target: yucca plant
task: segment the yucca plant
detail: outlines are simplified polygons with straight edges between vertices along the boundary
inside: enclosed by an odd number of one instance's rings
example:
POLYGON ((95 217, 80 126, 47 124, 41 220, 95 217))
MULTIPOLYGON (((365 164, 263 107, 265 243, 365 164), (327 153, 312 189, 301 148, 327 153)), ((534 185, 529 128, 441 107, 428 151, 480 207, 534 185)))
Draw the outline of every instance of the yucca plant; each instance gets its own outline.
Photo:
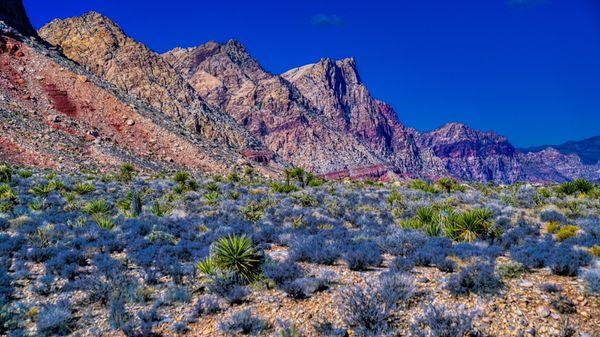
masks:
POLYGON ((440 178, 437 182, 438 187, 439 186, 442 191, 449 193, 456 191, 464 191, 464 186, 460 185, 457 180, 447 177, 442 177, 444 178, 440 178))
POLYGON ((85 213, 91 215, 102 214, 106 214, 110 212, 111 208, 111 206, 103 199, 96 199, 90 201, 85 205, 84 210, 85 213))
POLYGON ((30 170, 19 170, 18 173, 19 176, 24 179, 30 178, 33 174, 30 170))
POLYGON ((4 200, 11 199, 16 199, 16 195, 13 189, 7 184, 1 184, 0 187, 0 199, 6 199, 4 200))
POLYGON ((296 185, 291 185, 279 182, 274 182, 270 184, 270 186, 271 190, 276 193, 286 194, 291 192, 298 191, 299 189, 296 185))
POLYGON ((253 246, 250 238, 244 235, 241 236, 231 235, 230 236, 220 238, 214 245, 212 252, 212 258, 216 266, 222 270, 234 272, 247 282, 249 283, 257 279, 259 275, 260 258, 253 246))
POLYGON ((204 197, 206 200, 206 204, 212 206, 216 206, 218 203, 220 196, 221 195, 217 192, 209 192, 204 195, 204 197))
POLYGON ((204 259, 204 260, 197 263, 197 268, 199 272, 205 275, 210 276, 214 275, 217 273, 218 269, 213 259, 210 256, 204 259))
POLYGON ((206 183, 205 190, 208 192, 218 192, 220 189, 219 184, 218 184, 215 182, 211 182, 207 184, 206 183))
POLYGON ((103 229, 110 230, 114 229, 116 225, 115 221, 109 216, 101 213, 97 213, 92 216, 92 219, 98 226, 99 227, 103 229))
POLYGON ((39 199, 31 201, 28 205, 29 209, 30 209, 33 211, 40 211, 44 209, 44 201, 40 199, 39 199))
POLYGON ((392 190, 390 194, 387 199, 388 204, 393 207, 401 206, 403 203, 403 196, 396 190, 392 190))
POLYGON ((125 197, 117 201, 117 206, 122 213, 127 217, 131 218, 136 217, 140 215, 142 210, 142 199, 140 194, 135 190, 130 190, 125 197))
POLYGON ((170 203, 166 202, 161 202, 157 200, 155 200, 150 210, 152 213, 159 217, 164 217, 162 216, 170 215, 174 208, 170 203))
POLYGON ((51 192, 55 190, 55 186, 51 181, 50 183, 44 184, 38 184, 32 187, 29 191, 31 193, 36 196, 41 197, 47 197, 51 192))
POLYGON ((438 190, 432 185, 425 181, 421 179, 414 179, 409 185, 410 188, 415 189, 421 190, 425 192, 432 193, 438 193, 438 190))
POLYGON ((474 209, 462 213, 458 215, 450 226, 454 226, 451 231, 446 233, 450 233, 451 237, 456 240, 471 242, 481 237, 492 233, 491 222, 490 220, 493 214, 490 210, 484 209, 474 209))
POLYGON ((134 178, 136 173, 135 170, 135 166, 131 163, 126 163, 122 165, 121 165, 118 178, 123 182, 130 182, 134 178))
POLYGON ((184 171, 179 171, 174 174, 173 179, 176 183, 180 184, 184 184, 190 179, 190 175, 188 172, 184 171))
POLYGON ((81 195, 87 194, 95 191, 95 186, 93 185, 94 184, 81 182, 74 185, 76 186, 73 187, 73 191, 81 195))
POLYGON ((416 219, 422 223, 424 224, 428 224, 439 221, 439 213, 434 207, 430 206, 425 206, 427 207, 421 207, 417 208, 416 215, 416 219))
POLYGON ((0 183, 10 183, 12 180, 12 169, 8 164, 2 163, 4 164, 0 164, 0 183))

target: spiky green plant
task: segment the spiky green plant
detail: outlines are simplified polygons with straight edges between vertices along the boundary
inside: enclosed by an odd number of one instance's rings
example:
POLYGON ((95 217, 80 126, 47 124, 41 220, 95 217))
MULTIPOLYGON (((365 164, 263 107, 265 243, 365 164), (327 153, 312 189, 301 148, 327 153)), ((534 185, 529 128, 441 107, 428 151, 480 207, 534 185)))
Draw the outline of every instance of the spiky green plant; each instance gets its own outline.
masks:
POLYGON ((404 205, 403 204, 403 199, 404 199, 401 193, 397 190, 392 190, 390 194, 387 199, 388 204, 392 207, 396 207, 404 205))
POLYGON ((30 170, 19 170, 18 173, 19 176, 24 179, 30 178, 33 174, 30 170))
POLYGON ((107 203, 106 200, 102 199, 96 199, 89 201, 84 207, 84 212, 87 214, 91 215, 102 214, 106 214, 110 212, 111 208, 110 204, 107 203))
POLYGON ((204 260, 197 263, 197 268, 199 272, 205 275, 210 276, 214 275, 217 273, 218 269, 214 261, 211 257, 208 257, 204 259, 204 260))
POLYGON ((118 179, 123 182, 130 182, 134 178, 136 174, 136 170, 134 165, 131 163, 125 163, 120 167, 118 179))
POLYGON ((452 178, 448 177, 442 177, 444 178, 440 178, 437 182, 438 187, 439 186, 442 191, 449 193, 456 191, 464 191, 465 187, 461 185, 458 181, 452 178))
POLYGON ((188 172, 184 171, 179 171, 174 174, 173 179, 176 183, 180 184, 184 184, 190 179, 190 175, 188 172))
POLYGON ((413 189, 421 190, 425 192, 432 193, 438 193, 438 190, 431 184, 421 179, 414 179, 409 185, 409 187, 413 189))
POLYGON ((276 193, 286 194, 292 192, 298 191, 299 189, 297 186, 283 183, 279 182, 274 182, 270 184, 270 186, 271 190, 276 193))
POLYGON ((33 186, 29 191, 31 193, 36 196, 41 197, 47 197, 51 192, 55 190, 55 185, 51 182, 46 184, 41 183, 33 186))
POLYGON ((209 182, 211 183, 206 184, 205 189, 208 192, 218 192, 220 189, 220 187, 218 183, 214 182, 209 182))
POLYGON ((221 195, 217 192, 209 192, 204 195, 205 201, 206 199, 206 204, 212 206, 216 206, 218 203, 220 196, 221 195))
POLYGON ((89 183, 80 182, 80 183, 75 184, 74 188, 73 186, 73 191, 78 194, 82 195, 90 193, 95 191, 95 187, 93 184, 89 183))
POLYGON ((483 236, 493 234, 493 230, 491 220, 493 213, 487 209, 474 209, 472 210, 466 211, 458 215, 453 219, 453 223, 448 225, 453 229, 445 232, 453 239, 463 241, 471 242, 483 236))
POLYGON ((29 203, 28 206, 32 211, 40 211, 44 209, 44 200, 38 199, 36 200, 34 200, 29 203))
POLYGON ((106 230, 111 230, 115 228, 116 224, 114 220, 109 216, 105 214, 99 213, 95 213, 97 214, 92 215, 92 219, 98 226, 99 227, 106 230))
POLYGON ((162 202, 158 200, 155 200, 150 210, 152 213, 159 217, 164 217, 162 216, 170 215, 172 212, 174 207, 168 202, 162 202))
POLYGON ((259 275, 260 259, 249 237, 243 235, 241 236, 232 235, 220 238, 214 245, 212 252, 212 257, 216 266, 223 270, 234 272, 247 282, 251 282, 257 279, 259 275))
POLYGON ((3 164, 0 164, 0 183, 10 183, 12 180, 12 167, 5 163, 1 163, 3 164))

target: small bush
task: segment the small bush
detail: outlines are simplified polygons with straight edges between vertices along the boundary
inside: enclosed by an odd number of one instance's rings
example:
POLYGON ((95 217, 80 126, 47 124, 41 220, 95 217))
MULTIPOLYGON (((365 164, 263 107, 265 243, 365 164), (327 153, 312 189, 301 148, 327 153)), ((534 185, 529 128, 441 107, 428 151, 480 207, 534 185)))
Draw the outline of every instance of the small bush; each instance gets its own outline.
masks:
POLYGON ((563 241, 567 239, 575 236, 579 230, 579 227, 572 225, 568 225, 570 226, 565 226, 559 229, 556 235, 558 241, 563 241))
POLYGON ((377 245, 371 242, 362 242, 357 244, 356 244, 349 247, 348 251, 344 254, 343 259, 347 262, 349 269, 356 271, 362 271, 366 270, 370 267, 379 266, 383 262, 383 258, 381 254, 381 251, 377 245))
POLYGON ((359 287, 350 287, 342 291, 341 303, 339 309, 341 317, 348 326, 353 329, 358 336, 374 336, 383 335, 389 331, 389 327, 387 321, 389 315, 384 305, 373 289, 363 289, 359 287))
POLYGON ((0 183, 10 183, 12 180, 12 169, 8 164, 2 163, 4 164, 0 164, 0 183))
POLYGON ((547 232, 551 234, 553 234, 557 232, 561 226, 559 222, 555 221, 552 221, 547 224, 547 232))
POLYGON ((289 297, 296 299, 305 299, 311 297, 314 293, 328 289, 327 281, 319 278, 310 277, 306 278, 299 278, 292 281, 283 285, 283 290, 287 293, 289 297))
POLYGON ((119 172, 118 179, 121 181, 126 183, 132 181, 136 174, 136 170, 134 165, 130 163, 126 163, 122 165, 121 166, 119 172))
POLYGON ((64 300, 55 304, 49 305, 40 309, 39 314, 38 312, 36 323, 38 334, 41 336, 66 335, 70 334, 70 326, 72 322, 72 310, 70 304, 64 300))
POLYGON ((576 276, 580 267, 588 265, 591 260, 591 256, 587 252, 579 250, 567 245, 563 244, 558 246, 558 248, 552 251, 548 264, 553 273, 557 275, 568 276, 576 276))
POLYGON ((495 293, 499 289, 502 287, 502 282, 495 273, 493 265, 488 263, 478 262, 478 263, 465 267, 457 274, 451 275, 447 282, 446 287, 453 295, 465 295, 470 293, 489 294, 495 293))
POLYGON ((474 336, 473 319, 475 314, 472 312, 466 312, 463 308, 457 307, 453 308, 442 305, 443 306, 430 306, 424 309, 423 315, 419 317, 411 328, 411 336, 420 337, 447 337, 474 336))
POLYGON ((233 314, 230 319, 227 320, 219 325, 220 330, 226 334, 234 336, 239 334, 246 335, 250 334, 257 335, 266 328, 267 325, 266 322, 259 318, 253 316, 250 310, 246 309, 246 310, 233 314))
POLYGON ((587 271, 583 274, 583 278, 585 281, 588 292, 592 294, 599 295, 600 293, 600 268, 594 268, 587 271))
POLYGON ((296 261, 316 263, 328 265, 331 265, 337 261, 340 256, 340 254, 336 248, 321 236, 309 236, 311 237, 304 238, 293 243, 289 255, 291 260, 296 261), (315 247, 319 247, 319 249, 315 249, 315 247))
POLYGON ((95 187, 93 184, 89 183, 79 182, 81 183, 77 183, 73 188, 73 191, 81 195, 87 194, 95 191, 96 188, 95 187))
POLYGON ((598 257, 600 257, 600 245, 594 245, 591 249, 590 247, 590 252, 593 256, 598 257))
POLYGON ((239 276, 232 273, 219 273, 210 276, 206 286, 210 292, 224 299, 232 304, 242 303, 249 293, 248 289, 244 285, 244 281, 239 278, 239 276))
POLYGON ((521 263, 517 262, 507 262, 509 263, 502 264, 497 267, 497 271, 499 275, 503 278, 512 279, 512 278, 516 278, 522 275, 526 271, 524 267, 521 263))
POLYGON ((414 279, 410 274, 405 274, 397 273, 395 274, 386 274, 381 277, 380 281, 378 294, 381 300, 390 311, 395 310, 398 306, 398 302, 405 302, 411 299, 415 295, 416 287, 414 279))
POLYGON ((552 283, 545 283, 540 286, 540 288, 541 290, 547 293, 558 293, 562 292, 563 288, 560 285, 552 283))
POLYGON ((551 208, 543 209, 540 213, 540 220, 546 222, 556 222, 563 223, 567 222, 567 219, 564 214, 556 210, 551 208))
POLYGON ((270 279, 280 286, 290 282, 298 278, 303 277, 304 271, 298 264, 292 261, 285 261, 283 262, 275 262, 265 263, 262 267, 263 274, 270 279))

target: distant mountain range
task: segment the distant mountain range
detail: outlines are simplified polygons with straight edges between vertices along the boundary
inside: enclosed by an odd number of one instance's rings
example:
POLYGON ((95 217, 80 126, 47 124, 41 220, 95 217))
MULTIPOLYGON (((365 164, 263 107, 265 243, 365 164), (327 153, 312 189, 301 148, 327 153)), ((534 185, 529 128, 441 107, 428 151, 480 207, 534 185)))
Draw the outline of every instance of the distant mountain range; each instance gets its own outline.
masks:
POLYGON ((129 160, 148 170, 184 168, 222 174, 236 167, 250 166, 265 175, 278 175, 286 165, 301 166, 329 178, 360 178, 389 179, 419 177, 434 179, 447 175, 464 180, 506 183, 521 181, 563 181, 581 177, 600 181, 599 137, 552 147, 515 149, 506 138, 491 132, 481 132, 459 123, 449 123, 436 130, 422 133, 403 125, 390 105, 374 98, 362 81, 354 59, 333 60, 323 59, 278 75, 265 71, 240 43, 234 40, 223 43, 211 42, 192 48, 177 48, 160 55, 128 36, 117 24, 101 14, 93 12, 77 17, 52 21, 37 32, 31 26, 20 0, 3 0, 0 9, 0 116, 3 131, 0 135, 0 159, 21 164, 74 169, 85 167, 109 168, 129 160))
POLYGON ((566 155, 573 154, 577 155, 585 165, 590 165, 597 164, 600 159, 600 136, 597 136, 578 141, 570 141, 557 145, 546 145, 524 148, 520 150, 526 153, 542 151, 547 148, 553 148, 566 155))

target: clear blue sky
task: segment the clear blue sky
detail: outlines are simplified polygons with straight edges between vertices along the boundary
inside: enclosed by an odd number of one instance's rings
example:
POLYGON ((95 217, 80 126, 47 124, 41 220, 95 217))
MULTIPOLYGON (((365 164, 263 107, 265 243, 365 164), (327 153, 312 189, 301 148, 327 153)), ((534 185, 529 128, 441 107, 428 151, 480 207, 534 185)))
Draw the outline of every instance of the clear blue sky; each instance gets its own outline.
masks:
POLYGON ((63 18, 94 10, 109 16, 123 27, 127 33, 156 51, 163 52, 177 46, 193 46, 210 40, 225 41, 230 38, 239 39, 267 70, 277 73, 327 57, 336 58, 355 56, 362 76, 374 96, 392 104, 405 124, 421 130, 430 130, 450 121, 463 122, 481 130, 494 130, 508 137, 517 146, 554 143, 600 135, 600 0, 448 0, 348 1, 288 1, 100 0, 24 0, 36 29, 56 17, 63 18))

